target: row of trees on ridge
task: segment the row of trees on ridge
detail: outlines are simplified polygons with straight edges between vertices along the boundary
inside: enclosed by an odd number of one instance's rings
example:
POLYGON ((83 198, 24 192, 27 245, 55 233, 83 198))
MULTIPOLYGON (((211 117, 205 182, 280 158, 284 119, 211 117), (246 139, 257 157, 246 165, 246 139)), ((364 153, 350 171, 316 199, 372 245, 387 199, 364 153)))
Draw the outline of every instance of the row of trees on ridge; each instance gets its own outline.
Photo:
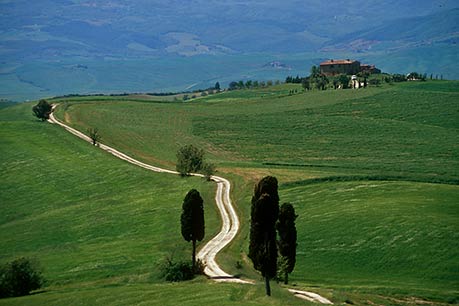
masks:
POLYGON ((248 80, 244 82, 245 81, 239 80, 241 81, 233 81, 229 83, 229 85, 228 89, 231 90, 249 89, 256 88, 260 88, 269 87, 275 85, 279 85, 280 81, 278 80, 274 81, 270 80, 266 81, 248 80))

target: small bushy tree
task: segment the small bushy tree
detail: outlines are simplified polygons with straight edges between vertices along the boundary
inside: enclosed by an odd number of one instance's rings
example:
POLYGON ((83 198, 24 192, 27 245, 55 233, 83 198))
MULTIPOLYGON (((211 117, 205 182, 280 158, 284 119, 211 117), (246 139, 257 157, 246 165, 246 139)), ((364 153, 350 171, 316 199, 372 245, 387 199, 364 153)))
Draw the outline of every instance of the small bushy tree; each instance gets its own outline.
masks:
POLYGON ((310 77, 312 78, 316 78, 320 76, 321 72, 320 73, 320 68, 316 66, 312 66, 310 72, 310 77))
POLYGON ((38 266, 38 263, 23 257, 15 260, 0 267, 0 298, 20 296, 28 295, 33 290, 39 289, 44 283, 44 279, 38 266))
POLYGON ((181 232, 184 239, 188 242, 192 241, 192 266, 194 271, 195 263, 196 241, 201 241, 204 237, 205 232, 203 200, 199 192, 195 189, 191 189, 187 194, 184 199, 182 207, 181 222, 181 232))
POLYGON ((38 104, 34 106, 33 105, 32 111, 35 116, 43 121, 47 120, 52 111, 52 105, 47 102, 46 100, 42 99, 38 102, 38 104))
POLYGON ((349 88, 350 79, 347 75, 343 74, 342 74, 338 76, 338 81, 341 85, 343 89, 345 89, 349 88))
POLYGON ((321 75, 316 78, 314 78, 314 82, 316 86, 317 89, 321 90, 325 90, 329 82, 328 78, 324 75, 321 75))
POLYGON ((88 131, 89 136, 91 139, 93 145, 95 146, 100 142, 101 136, 99 133, 97 128, 90 128, 86 131, 88 131))
POLYGON ((238 89, 238 85, 239 86, 237 82, 233 81, 229 83, 229 90, 234 90, 238 89))
POLYGON ((186 145, 181 147, 177 153, 177 159, 176 170, 181 174, 179 175, 185 176, 193 172, 198 172, 202 169, 203 165, 204 151, 198 148, 193 145, 186 145))
POLYGON ((204 163, 203 168, 202 166, 202 171, 206 179, 209 181, 211 180, 212 175, 214 175, 216 171, 215 166, 214 164, 210 163, 204 163))

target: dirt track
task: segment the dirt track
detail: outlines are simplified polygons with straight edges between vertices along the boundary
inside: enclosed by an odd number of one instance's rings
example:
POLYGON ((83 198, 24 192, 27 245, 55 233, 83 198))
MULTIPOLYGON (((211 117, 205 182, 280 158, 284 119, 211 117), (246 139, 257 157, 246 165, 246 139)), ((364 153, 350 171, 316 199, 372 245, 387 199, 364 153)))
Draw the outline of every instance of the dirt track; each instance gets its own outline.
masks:
MULTIPOLYGON (((220 251, 234 239, 239 229, 239 219, 232 205, 230 197, 230 191, 231 185, 229 181, 219 176, 212 176, 211 180, 217 183, 217 189, 215 199, 218 208, 222 218, 222 227, 220 232, 198 251, 197 257, 206 263, 205 274, 217 281, 245 283, 254 283, 252 282, 239 279, 223 271, 215 260, 216 254, 220 251)), ((113 148, 103 144, 99 144, 99 147, 117 157, 135 165, 155 172, 179 175, 178 172, 149 165, 139 161, 113 148)), ((55 118, 52 112, 48 121, 59 125, 74 135, 86 141, 91 143, 91 139, 87 136, 79 131, 59 121, 55 118)), ((203 177, 204 175, 192 173, 193 176, 203 177)))
MULTIPOLYGON (((235 238, 239 230, 240 225, 239 220, 230 198, 230 193, 231 185, 229 181, 219 176, 212 176, 211 180, 217 183, 217 189, 215 199, 216 203, 221 215, 222 221, 222 227, 219 233, 200 249, 196 257, 206 263, 205 274, 216 281, 225 282, 235 282, 240 283, 253 284, 255 281, 239 279, 223 271, 217 263, 215 259, 216 255, 235 238)), ((139 161, 113 148, 99 143, 99 147, 117 157, 135 165, 155 172, 179 175, 178 172, 149 165, 139 161)), ((333 304, 331 301, 315 293, 311 292, 287 289, 298 297, 309 301, 327 304, 333 304)), ((89 137, 75 129, 70 127, 56 119, 51 112, 48 122, 59 125, 74 135, 90 143, 92 142, 89 137)), ((197 174, 193 173, 192 176, 205 177, 201 174, 197 174)), ((58 105, 53 105, 53 109, 58 105)))

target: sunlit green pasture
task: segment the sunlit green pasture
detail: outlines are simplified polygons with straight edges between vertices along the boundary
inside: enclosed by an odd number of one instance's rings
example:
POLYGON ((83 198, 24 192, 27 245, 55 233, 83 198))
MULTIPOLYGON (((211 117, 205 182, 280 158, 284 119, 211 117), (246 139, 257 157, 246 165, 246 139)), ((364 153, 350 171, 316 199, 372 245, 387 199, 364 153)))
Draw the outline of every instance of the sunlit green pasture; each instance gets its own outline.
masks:
POLYGON ((266 89, 222 93, 184 103, 137 103, 116 101, 103 103, 80 103, 67 106, 67 121, 82 130, 96 126, 109 142, 142 158, 173 166, 176 150, 182 144, 195 143, 205 148, 212 160, 221 165, 240 165, 259 167, 267 163, 301 167, 332 168, 337 172, 365 173, 404 176, 425 181, 434 180, 452 181, 458 177, 459 127, 459 90, 453 91, 458 82, 431 82, 435 85, 426 86, 422 83, 396 85, 357 91, 353 90, 302 93, 289 95, 290 90, 297 89, 299 93, 302 89, 295 85, 284 85, 266 89))
MULTIPOLYGON (((459 170, 459 82, 433 82, 396 84, 362 90, 316 91, 303 93, 299 85, 282 85, 268 88, 220 93, 187 101, 167 101, 141 97, 84 97, 59 99, 58 118, 84 132, 91 127, 98 127, 103 142, 144 161, 174 169, 176 151, 181 145, 192 143, 203 148, 220 173, 232 181, 232 196, 241 220, 241 231, 234 242, 217 258, 227 272, 259 280, 247 257, 250 203, 253 184, 264 175, 274 175, 279 179, 281 202, 291 201, 297 210, 298 246, 296 269, 291 276, 291 283, 322 293, 337 303, 348 301, 363 305, 366 300, 385 305, 410 304, 412 296, 446 303, 458 301, 458 276, 459 170)), ((180 236, 178 223, 171 229, 179 214, 181 202, 186 191, 193 187, 203 191, 207 203, 212 203, 215 186, 202 180, 155 174, 130 166, 69 135, 59 127, 35 121, 30 114, 30 104, 0 110, 2 165, 2 203, 12 203, 2 207, 2 227, 8 235, 1 236, 1 245, 8 246, 0 258, 5 261, 18 255, 39 256, 52 282, 48 292, 13 301, 19 303, 53 301, 56 305, 68 300, 72 304, 91 302, 101 293, 103 302, 114 304, 139 303, 157 299, 167 306, 176 290, 184 292, 190 304, 206 303, 227 305, 233 303, 276 304, 298 302, 275 285, 275 299, 264 299, 261 283, 252 288, 238 285, 218 285, 202 279, 178 285, 159 284, 155 268, 159 259, 174 251, 180 257, 189 257, 189 247, 180 236), (218 298, 211 295, 214 291, 224 290, 218 298)), ((207 238, 219 230, 219 219, 214 206, 207 205, 207 238)))
POLYGON ((405 182, 332 182, 292 187, 281 187, 281 200, 293 203, 297 213, 298 238, 297 265, 290 281, 306 284, 317 284, 347 288, 359 288, 366 291, 383 292, 391 291, 426 296, 444 295, 451 299, 456 295, 459 282, 458 260, 459 256, 459 210, 457 206, 459 195, 459 186, 405 182))

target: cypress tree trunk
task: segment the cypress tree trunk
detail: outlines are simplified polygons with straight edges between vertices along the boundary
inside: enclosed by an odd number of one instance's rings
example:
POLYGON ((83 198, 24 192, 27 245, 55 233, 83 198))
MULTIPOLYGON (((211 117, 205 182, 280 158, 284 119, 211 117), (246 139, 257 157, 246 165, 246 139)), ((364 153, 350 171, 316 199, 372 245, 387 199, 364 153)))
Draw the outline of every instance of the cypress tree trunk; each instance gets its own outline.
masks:
POLYGON ((288 282, 288 272, 285 272, 284 279, 284 284, 286 284, 287 286, 288 282))
POLYGON ((195 257, 196 245, 196 241, 194 238, 192 241, 193 246, 192 259, 192 263, 193 273, 195 270, 195 257))
POLYGON ((271 296, 271 292, 270 288, 269 277, 267 276, 265 276, 265 284, 266 294, 267 296, 271 296))

